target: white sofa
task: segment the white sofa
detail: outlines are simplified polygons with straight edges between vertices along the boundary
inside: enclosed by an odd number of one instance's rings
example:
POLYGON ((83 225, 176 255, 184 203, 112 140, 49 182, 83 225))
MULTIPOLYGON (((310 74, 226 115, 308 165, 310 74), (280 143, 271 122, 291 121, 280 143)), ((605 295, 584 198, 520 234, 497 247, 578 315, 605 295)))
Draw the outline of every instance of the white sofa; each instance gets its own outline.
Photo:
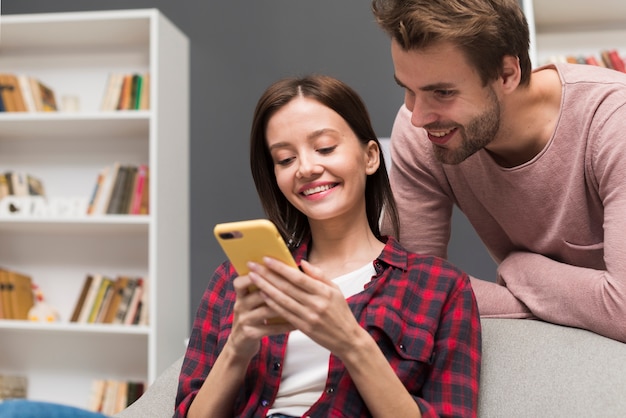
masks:
MULTIPOLYGON (((483 319, 483 356, 478 417, 483 418, 594 417, 603 418, 626 417, 626 345, 583 330, 565 327, 534 320, 492 319, 483 319)), ((178 376, 182 362, 181 357, 157 378, 142 397, 115 417, 120 418, 168 418, 172 416, 178 376)))

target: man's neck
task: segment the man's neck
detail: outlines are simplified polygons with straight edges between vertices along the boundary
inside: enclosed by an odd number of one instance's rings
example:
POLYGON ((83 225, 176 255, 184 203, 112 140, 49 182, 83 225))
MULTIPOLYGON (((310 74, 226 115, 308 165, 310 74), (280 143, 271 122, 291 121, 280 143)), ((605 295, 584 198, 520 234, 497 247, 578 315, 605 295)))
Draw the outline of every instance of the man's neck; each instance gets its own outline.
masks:
POLYGON ((503 111, 500 129, 497 140, 492 142, 487 149, 497 163, 505 167, 514 167, 528 162, 543 150, 551 138, 556 127, 560 110, 562 88, 560 78, 554 68, 546 68, 532 73, 530 86, 518 87, 515 92, 503 98, 502 107, 503 111))

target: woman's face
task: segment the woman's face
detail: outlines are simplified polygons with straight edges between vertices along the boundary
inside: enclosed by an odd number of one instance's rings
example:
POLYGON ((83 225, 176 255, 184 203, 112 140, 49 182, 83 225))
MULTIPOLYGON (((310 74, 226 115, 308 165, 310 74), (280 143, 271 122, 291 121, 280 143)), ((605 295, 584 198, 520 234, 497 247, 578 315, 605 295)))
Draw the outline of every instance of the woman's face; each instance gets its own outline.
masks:
POLYGON ((297 97, 275 113, 268 122, 266 132, 267 144, 274 163, 274 169, 278 187, 288 200, 311 220, 326 220, 365 214, 365 201, 364 194, 367 175, 375 172, 379 164, 379 149, 375 142, 371 141, 364 147, 344 119, 333 110, 310 98, 297 97))

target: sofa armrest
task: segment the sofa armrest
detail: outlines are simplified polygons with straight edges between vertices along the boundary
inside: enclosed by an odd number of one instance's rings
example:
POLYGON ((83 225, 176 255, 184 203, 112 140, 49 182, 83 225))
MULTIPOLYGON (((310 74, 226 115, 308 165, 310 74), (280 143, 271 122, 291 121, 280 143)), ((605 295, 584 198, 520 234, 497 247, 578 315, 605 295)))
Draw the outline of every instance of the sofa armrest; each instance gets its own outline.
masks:
POLYGON ((178 380, 183 360, 182 356, 162 373, 155 380, 147 389, 141 397, 125 409, 114 416, 116 418, 171 418, 174 412, 175 400, 177 392, 178 380))
POLYGON ((479 418, 502 417, 571 417, 575 416, 626 417, 626 344, 584 330, 551 324, 536 320, 483 318, 481 322, 483 330, 483 351, 479 400, 479 418))

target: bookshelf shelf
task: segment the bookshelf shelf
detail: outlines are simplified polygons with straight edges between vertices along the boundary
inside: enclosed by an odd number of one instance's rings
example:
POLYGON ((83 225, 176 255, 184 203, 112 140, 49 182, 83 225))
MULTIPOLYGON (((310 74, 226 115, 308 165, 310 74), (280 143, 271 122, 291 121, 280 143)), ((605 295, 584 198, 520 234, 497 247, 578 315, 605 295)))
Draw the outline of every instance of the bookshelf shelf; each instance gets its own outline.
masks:
POLYGON ((65 218, 42 218, 14 217, 0 216, 0 231, 27 232, 36 232, 40 234, 76 233, 83 234, 99 233, 104 234, 148 234, 151 220, 149 215, 123 215, 89 216, 86 215, 81 217, 65 218))
POLYGON ((115 162, 134 165, 146 164, 150 170, 148 215, 85 215, 81 213, 38 217, 28 214, 0 215, 0 266, 27 274, 44 294, 45 301, 58 311, 61 320, 50 323, 0 319, 0 374, 27 376, 29 398, 83 407, 88 406, 91 384, 95 379, 115 379, 150 383, 176 359, 184 353, 184 342, 189 330, 189 199, 188 192, 189 138, 189 42, 186 36, 156 9, 4 15, 0 27, 0 67, 3 73, 23 74, 39 79, 54 91, 58 104, 66 94, 79 98, 79 110, 74 112, 0 112, 0 172, 19 171, 28 173, 42 180, 48 200, 90 199, 99 171, 115 162), (87 274, 146 278, 148 321, 147 325, 126 325, 73 323, 69 322, 87 274), (150 110, 100 111, 109 77, 115 72, 149 74, 150 110))
POLYGON ((581 1, 572 2, 565 0, 522 0, 522 5, 528 20, 531 33, 531 50, 534 66, 538 66, 546 63, 555 56, 570 55, 594 55, 599 58, 601 49, 618 49, 622 54, 626 54, 626 3, 611 0, 581 1))
POLYGON ((111 324, 82 324, 66 322, 48 323, 39 323, 20 320, 0 320, 0 329, 8 333, 12 331, 17 331, 21 333, 33 332, 38 337, 43 333, 47 333, 60 335, 65 333, 70 334, 77 334, 82 337, 87 338, 91 338, 91 334, 108 334, 112 336, 137 335, 149 337, 150 331, 150 327, 141 325, 135 326, 130 326, 111 324))
POLYGON ((0 139, 38 139, 39 136, 73 138, 81 141, 98 140, 102 134, 113 137, 126 136, 130 138, 146 138, 149 132, 150 111, 117 111, 115 112, 85 112, 75 113, 53 112, 26 113, 22 112, 6 112, 0 113, 0 139), (96 132, 100 134, 85 136, 83 132, 96 132))

